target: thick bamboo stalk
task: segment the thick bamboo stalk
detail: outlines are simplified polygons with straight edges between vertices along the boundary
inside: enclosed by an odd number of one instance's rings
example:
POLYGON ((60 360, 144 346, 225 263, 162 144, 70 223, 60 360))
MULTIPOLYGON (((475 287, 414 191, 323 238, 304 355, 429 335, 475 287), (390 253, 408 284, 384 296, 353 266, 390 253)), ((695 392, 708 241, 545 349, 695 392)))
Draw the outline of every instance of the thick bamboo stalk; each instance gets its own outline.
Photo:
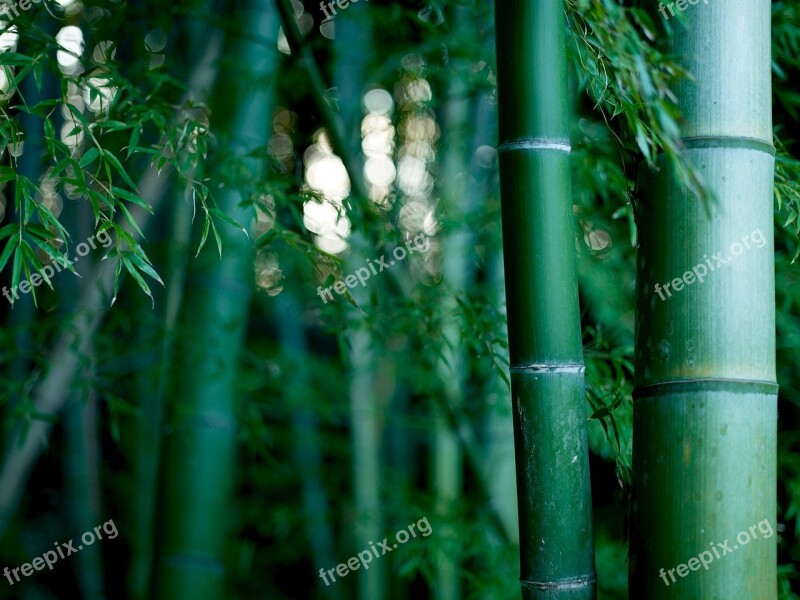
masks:
MULTIPOLYGON (((345 333, 350 350, 348 360, 350 368, 349 396, 351 419, 353 498, 356 514, 352 542, 355 548, 380 537, 384 527, 381 485, 383 477, 381 444, 384 418, 378 388, 376 345, 372 332, 354 321, 351 329, 345 333)), ((332 137, 339 140, 339 151, 347 168, 356 205, 367 214, 369 205, 363 173, 364 156, 361 147, 360 123, 363 118, 362 99, 367 87, 368 63, 372 47, 372 32, 363 13, 369 8, 365 5, 353 7, 338 15, 335 24, 336 38, 334 44, 334 82, 337 87, 341 116, 326 118, 326 124, 332 131, 332 137)), ((388 564, 381 561, 358 575, 358 599, 367 600, 386 596, 388 564)), ((346 261, 347 270, 351 271, 364 265, 365 249, 371 246, 358 226, 348 239, 351 245, 346 261)), ((362 288, 352 292, 359 305, 367 305, 370 292, 362 288)), ((363 216, 354 210, 349 210, 348 217, 358 221, 363 216)))
POLYGON ((693 598, 741 598, 769 600, 776 599, 776 402, 773 223, 772 197, 774 157, 772 142, 770 67, 770 1, 756 0, 735 6, 712 2, 688 8, 684 25, 676 25, 673 51, 694 76, 676 89, 684 121, 681 130, 688 158, 699 168, 716 200, 706 207, 678 183, 671 165, 661 156, 659 173, 642 172, 639 219, 641 245, 638 254, 634 413, 634 475, 630 575, 631 597, 659 600, 693 598))
MULTIPOLYGON (((168 398, 172 369, 176 367, 175 350, 180 308, 184 300, 185 285, 191 245, 193 206, 185 200, 185 190, 174 190, 175 200, 173 204, 169 254, 165 262, 166 287, 163 294, 155 290, 158 312, 154 314, 149 306, 140 305, 139 310, 148 312, 142 315, 136 333, 145 348, 151 348, 155 365, 136 372, 135 381, 141 414, 131 427, 132 468, 135 484, 131 515, 132 529, 130 539, 131 550, 126 587, 131 600, 144 600, 150 596, 154 559, 159 466, 161 459, 164 422, 164 408, 168 398)), ((194 23, 190 30, 187 44, 192 54, 213 54, 213 59, 200 59, 199 65, 217 61, 222 44, 222 34, 218 31, 210 32, 200 24, 194 23)), ((190 88, 188 93, 198 102, 206 103, 217 70, 211 67, 202 89, 190 88)), ((196 177, 198 173, 192 172, 190 177, 196 177)))
MULTIPOLYGON (((349 395, 351 419, 353 482, 353 493, 356 510, 356 521, 354 525, 354 543, 382 538, 383 525, 381 497, 381 464, 380 457, 382 421, 377 402, 375 364, 377 360, 369 332, 361 329, 349 333, 350 351, 349 355, 350 369, 349 395)), ((386 567, 375 570, 371 567, 367 572, 361 574, 358 583, 358 598, 365 600, 384 597, 386 588, 386 567)))
MULTIPOLYGON (((154 576, 154 598, 167 600, 217 600, 227 596, 224 585, 224 555, 227 539, 231 497, 234 485, 237 428, 236 411, 239 352, 244 343, 252 288, 252 242, 232 226, 219 227, 223 248, 221 259, 212 242, 192 264, 187 281, 187 302, 183 305, 181 342, 186 343, 172 431, 165 440, 162 467, 162 487, 158 555, 154 576)), ((247 173, 257 178, 264 173, 264 162, 252 156, 268 142, 273 107, 271 85, 277 64, 276 49, 278 22, 271 0, 254 0, 243 5, 237 3, 233 11, 242 37, 232 33, 224 54, 234 60, 220 74, 215 99, 216 129, 242 158, 247 173)), ((242 202, 242 190, 229 187, 215 195, 219 209, 240 223, 248 224, 253 217, 252 204, 242 202)))
POLYGON ((592 514, 584 397, 584 369, 579 314, 569 158, 570 151, 564 4, 559 0, 514 0, 496 5, 499 118, 499 154, 507 305, 520 527, 521 581, 523 599, 591 599, 596 596, 592 532, 592 514))
MULTIPOLYGON (((136 493, 132 499, 132 529, 130 538, 131 550, 126 586, 131 600, 144 600, 150 596, 156 535, 156 512, 158 493, 158 479, 164 424, 164 408, 167 402, 172 371, 176 364, 175 350, 180 310, 184 297, 187 269, 191 248, 193 206, 185 198, 185 190, 175 189, 174 194, 175 199, 172 209, 169 254, 165 262, 165 289, 162 295, 155 289, 158 312, 154 314, 150 306, 138 308, 150 313, 142 316, 136 333, 146 348, 150 348, 157 364, 136 374, 136 389, 142 414, 131 427, 132 468, 136 493)), ((190 29, 187 44, 191 53, 205 55, 198 63, 199 67, 208 66, 208 72, 204 78, 193 78, 192 83, 202 83, 202 87, 190 87, 188 93, 198 102, 207 103, 217 71, 213 66, 218 59, 222 44, 222 33, 210 30, 195 22, 190 29)), ((192 172, 190 177, 197 177, 198 173, 192 172)))
MULTIPOLYGON (((515 468, 514 426, 512 412, 504 413, 494 410, 487 415, 482 432, 486 456, 487 487, 492 506, 497 515, 497 520, 508 534, 504 540, 502 536, 493 538, 493 545, 511 544, 520 545, 520 535, 515 468)), ((498 250, 487 261, 488 266, 486 280, 495 284, 498 296, 504 295, 502 274, 503 268, 502 251, 498 250)), ((485 384, 484 389, 487 396, 493 393, 504 393, 506 385, 494 370, 492 376, 485 384)))

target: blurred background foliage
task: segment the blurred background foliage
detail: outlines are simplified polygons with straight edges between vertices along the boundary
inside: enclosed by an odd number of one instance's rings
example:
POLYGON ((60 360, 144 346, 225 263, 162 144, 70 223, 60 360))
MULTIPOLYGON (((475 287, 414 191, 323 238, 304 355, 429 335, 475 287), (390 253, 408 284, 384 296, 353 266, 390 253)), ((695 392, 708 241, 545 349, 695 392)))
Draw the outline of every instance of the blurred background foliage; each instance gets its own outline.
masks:
MULTIPOLYGON (((13 568, 111 518, 121 533, 11 587, 0 580, 0 598, 146 598, 153 550, 169 516, 196 501, 188 489, 159 496, 154 474, 187 408, 186 384, 200 377, 191 360, 198 345, 239 359, 233 387, 237 453, 235 473, 209 463, 199 470, 212 483, 232 477, 233 497, 221 514, 207 514, 208 526, 225 532, 226 598, 517 598, 518 549, 497 175, 493 5, 479 0, 353 3, 328 19, 314 2, 281 2, 285 27, 265 34, 253 35, 235 18, 232 0, 45 1, 0 26, 0 264, 8 289, 60 256, 76 259, 76 246, 101 230, 114 240, 75 262, 76 276, 63 271, 13 304, 0 302, 0 400, 4 456, 0 480, 0 562, 13 568), (375 562, 368 582, 360 571, 326 588, 317 574, 426 515, 434 530, 375 562), (242 341, 231 347, 207 332, 190 307, 195 294, 219 294, 222 303, 244 302, 248 321, 242 341), (272 93, 265 143, 247 147, 227 123, 248 103, 217 80, 272 93), (427 247, 330 302, 318 292, 419 235, 427 247), (213 280, 203 268, 230 252, 250 252, 247 281, 213 280), (254 48, 272 57, 273 75, 253 79, 254 48), (234 215, 218 200, 227 193, 239 198, 234 215), (236 38, 250 42, 249 51, 230 50, 236 38), (35 453, 19 450, 32 435, 35 453)), ((703 194, 703 181, 681 157, 671 83, 689 75, 671 61, 665 44, 670 27, 650 4, 609 0, 566 0, 572 54, 574 207, 585 352, 599 599, 627 598, 626 513, 630 482, 636 169, 662 151, 680 167, 684 182, 703 194)), ((800 166, 795 132, 800 96, 792 84, 800 75, 800 1, 773 2, 774 123, 778 161, 775 192, 778 379, 780 385, 778 542, 782 600, 800 598, 800 435, 800 382, 796 358, 800 340, 800 287, 795 260, 800 252, 800 166)))

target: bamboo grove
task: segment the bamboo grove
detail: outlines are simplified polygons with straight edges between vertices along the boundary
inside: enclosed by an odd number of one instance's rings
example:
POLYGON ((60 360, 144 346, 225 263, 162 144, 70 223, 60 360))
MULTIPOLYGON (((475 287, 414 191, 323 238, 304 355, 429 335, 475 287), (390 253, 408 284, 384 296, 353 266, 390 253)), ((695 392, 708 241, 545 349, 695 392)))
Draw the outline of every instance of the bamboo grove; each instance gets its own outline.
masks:
POLYGON ((800 333, 800 170, 795 123, 800 113, 800 0, 634 3, 617 0, 542 0, 409 2, 270 0, 125 0, 0 0, 0 594, 0 600, 87 599, 478 599, 571 600, 800 599, 800 375, 796 370, 800 333))

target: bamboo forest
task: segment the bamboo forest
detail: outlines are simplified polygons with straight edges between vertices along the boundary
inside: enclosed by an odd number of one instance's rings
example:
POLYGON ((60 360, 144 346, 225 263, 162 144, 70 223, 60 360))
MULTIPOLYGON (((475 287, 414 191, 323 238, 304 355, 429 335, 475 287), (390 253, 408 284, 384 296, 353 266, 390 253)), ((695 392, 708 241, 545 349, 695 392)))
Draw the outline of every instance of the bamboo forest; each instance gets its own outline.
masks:
POLYGON ((0 0, 0 600, 800 600, 800 35, 799 0, 0 0))

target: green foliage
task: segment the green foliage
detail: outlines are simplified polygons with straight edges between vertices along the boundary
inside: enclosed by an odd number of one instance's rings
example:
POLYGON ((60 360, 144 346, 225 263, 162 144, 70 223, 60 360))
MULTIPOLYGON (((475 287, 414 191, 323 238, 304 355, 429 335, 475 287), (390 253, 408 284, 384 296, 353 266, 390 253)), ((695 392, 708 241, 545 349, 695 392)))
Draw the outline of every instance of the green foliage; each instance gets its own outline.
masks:
POLYGON ((774 192, 777 204, 778 213, 786 214, 786 218, 782 225, 792 236, 796 247, 792 260, 793 264, 800 254, 800 162, 787 152, 784 146, 776 137, 775 142, 777 150, 775 168, 775 187, 774 192))
POLYGON ((620 486, 626 489, 630 484, 632 424, 632 403, 630 399, 633 387, 633 373, 632 348, 610 344, 603 338, 601 330, 586 326, 584 347, 586 364, 586 397, 592 411, 589 418, 596 421, 600 424, 605 435, 604 443, 600 443, 596 436, 590 436, 592 451, 605 458, 616 460, 620 486))
POLYGON ((774 96, 779 105, 794 120, 798 120, 800 104, 800 94, 789 82, 800 72, 800 9, 796 1, 773 1, 772 6, 772 69, 776 79, 774 89, 774 96))
POLYGON ((796 122, 800 113, 800 95, 792 84, 800 74, 800 8, 796 2, 772 2, 772 69, 774 77, 774 88, 773 93, 776 103, 776 130, 774 143, 776 148, 775 195, 779 212, 786 216, 782 224, 783 229, 791 233, 795 247, 792 263, 800 256, 800 244, 798 238, 800 227, 798 216, 800 209, 800 165, 790 150, 796 141, 789 137, 792 130, 791 122, 796 122))
POLYGON ((628 592, 627 571, 625 567, 627 559, 627 548, 625 544, 611 536, 603 529, 596 534, 596 554, 595 558, 598 580, 598 600, 628 600, 628 592))
POLYGON ((800 581, 800 573, 794 565, 780 565, 778 568, 778 596, 779 600, 800 600, 800 596, 792 591, 792 581, 796 584, 800 581))
POLYGON ((704 200, 709 198, 700 173, 683 157, 679 129, 679 113, 675 104, 676 98, 671 88, 679 78, 690 77, 689 73, 658 48, 657 42, 659 31, 648 14, 642 9, 625 7, 614 0, 566 0, 566 9, 575 43, 573 58, 580 88, 588 93, 610 127, 617 116, 622 115, 625 133, 619 144, 628 150, 637 149, 650 166, 655 166, 658 153, 663 152, 668 160, 675 168, 682 182, 704 200))
MULTIPOLYGON (((149 69, 137 63, 126 74, 113 59, 116 45, 97 46, 93 52, 80 57, 85 67, 77 75, 59 67, 57 50, 64 52, 30 10, 14 21, 21 51, 1 53, 2 68, 12 84, 8 94, 0 100, 0 161, 7 156, 10 165, 0 167, 0 186, 13 189, 13 207, 18 223, 3 228, 0 239, 8 238, 0 256, 0 270, 11 264, 13 286, 51 261, 68 262, 69 247, 84 240, 73 240, 58 216, 49 209, 54 194, 63 194, 90 204, 94 220, 95 234, 105 232, 113 238, 114 248, 104 256, 116 263, 113 299, 117 297, 120 273, 125 269, 148 296, 153 297, 143 275, 161 283, 139 240, 143 235, 132 208, 153 214, 152 198, 143 198, 135 181, 135 172, 150 166, 161 176, 174 172, 194 203, 199 203, 204 215, 203 245, 210 228, 220 246, 214 219, 241 227, 216 208, 206 183, 195 178, 195 173, 206 158, 209 142, 207 108, 189 99, 185 83, 166 71, 149 69), (13 150, 22 146, 25 136, 19 121, 24 113, 41 121, 44 129, 44 174, 21 172, 13 150), (22 91, 32 83, 40 92, 51 89, 42 81, 56 81, 59 94, 30 104, 22 91), (66 124, 58 130, 59 112, 66 124)), ((104 35, 114 24, 101 20, 93 23, 95 35, 104 35)), ((0 33, 10 30, 4 21, 0 33)))

